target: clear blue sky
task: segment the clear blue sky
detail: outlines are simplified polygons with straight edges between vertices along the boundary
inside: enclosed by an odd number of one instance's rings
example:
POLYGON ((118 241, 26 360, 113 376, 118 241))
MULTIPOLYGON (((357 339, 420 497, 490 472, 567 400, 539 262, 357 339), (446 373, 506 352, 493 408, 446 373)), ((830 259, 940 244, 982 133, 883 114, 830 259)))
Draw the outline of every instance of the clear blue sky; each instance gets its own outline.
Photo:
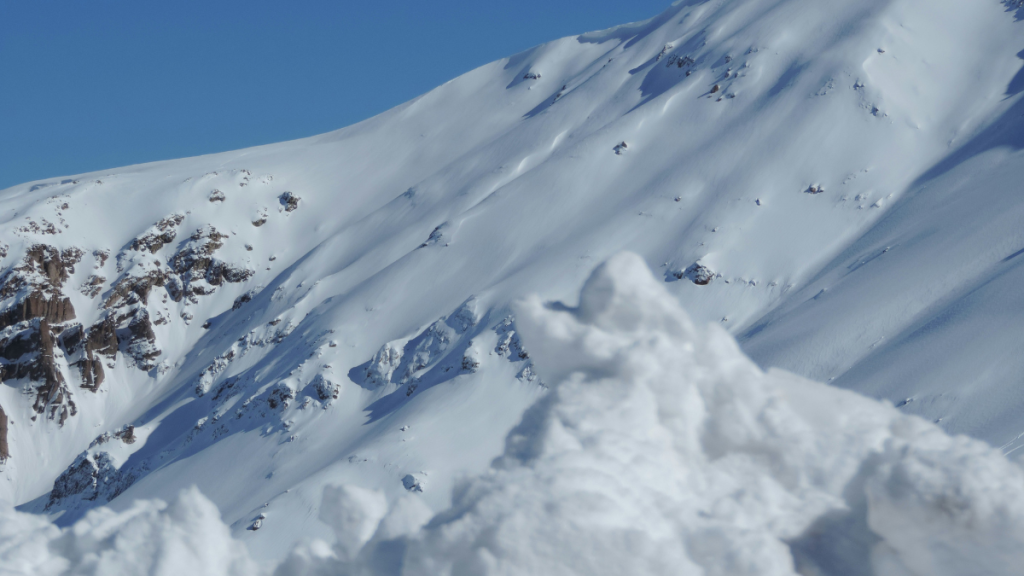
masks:
POLYGON ((23 182, 162 159, 191 156, 310 136, 352 124, 406 101, 476 67, 552 39, 652 17, 667 8, 672 0, 275 0, 0 0, 0 189, 23 182))

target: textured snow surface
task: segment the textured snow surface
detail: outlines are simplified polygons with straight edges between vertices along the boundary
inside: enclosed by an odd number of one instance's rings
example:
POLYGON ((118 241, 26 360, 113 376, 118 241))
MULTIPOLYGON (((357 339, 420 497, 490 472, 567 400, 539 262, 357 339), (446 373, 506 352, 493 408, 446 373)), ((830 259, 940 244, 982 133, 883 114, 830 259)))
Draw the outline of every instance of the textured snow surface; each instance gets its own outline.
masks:
MULTIPOLYGON (((560 510, 559 505, 503 509, 501 499, 548 497, 590 519, 587 530, 629 525, 628 516, 600 510, 653 510, 632 555, 646 558, 646 542, 675 538, 690 563, 736 558, 701 525, 729 514, 768 558, 789 548, 802 566, 864 566, 862 559, 957 566, 938 551, 957 555, 981 539, 994 548, 1015 538, 1014 498, 1005 496, 1003 513, 982 514, 983 478, 1016 483, 1017 470, 957 480, 958 475, 1007 464, 980 455, 985 449, 897 415, 915 414, 951 433, 966 433, 1017 458, 1024 454, 1024 354, 1024 225, 1024 13, 1018 0, 683 0, 651 20, 555 41, 481 67, 376 118, 317 137, 243 150, 33 182, 0 191, 0 404, 7 419, 9 458, 0 463, 0 500, 68 528, 102 505, 121 515, 139 500, 172 502, 192 484, 216 506, 234 538, 264 567, 292 554, 297 541, 339 538, 338 559, 372 565, 365 539, 404 534, 426 519, 451 511, 407 543, 410 567, 480 556, 455 533, 481 527, 476 547, 560 510), (571 300, 596 266, 625 249, 640 255, 657 278, 656 303, 667 293, 693 315, 700 338, 665 311, 664 335, 694 346, 644 363, 623 351, 598 378, 598 358, 632 346, 626 331, 602 327, 604 306, 585 304, 577 316, 512 304, 528 293, 547 301, 571 300), (962 496, 979 519, 936 522, 927 535, 895 524, 935 507, 915 506, 900 486, 957 511, 962 496), (570 492, 613 472, 615 457, 595 457, 590 448, 637 461, 613 478, 631 478, 606 507, 570 492), (887 412, 862 399, 809 385, 804 393, 790 376, 762 375, 721 334, 732 334, 760 368, 775 366, 897 405, 887 412), (671 402, 659 385, 619 373, 630 362, 636 377, 686 366, 671 402), (666 417, 597 412, 609 386, 640 414, 646 401, 666 417), (551 455, 556 437, 583 445, 583 474, 551 455), (610 450, 606 436, 583 437, 594 423, 621 430, 623 449, 610 450), (519 474, 534 489, 518 493, 507 479, 519 474), (665 497, 656 505, 645 487, 652 482, 665 497), (568 375, 584 366, 589 388, 568 375), (799 416, 773 418, 775 404, 799 416), (549 466, 569 468, 564 482, 549 466), (672 419, 672 406, 694 415, 672 419), (585 332, 593 347, 569 336, 585 332), (897 458, 908 437, 915 448, 897 458), (747 384, 750 398, 733 398, 747 384)), ((543 553, 503 550, 495 543, 495 562, 541 562, 543 553)), ((293 562, 321 557, 330 546, 294 551, 293 562)), ((630 539, 592 545, 595 564, 601 550, 630 545, 630 539)))
MULTIPOLYGON (((575 309, 533 297, 516 305, 521 328, 540 370, 551 378, 551 391, 527 410, 488 472, 459 484, 451 507, 433 516, 418 494, 409 493, 389 506, 383 493, 352 486, 326 487, 319 516, 335 533, 335 542, 311 541, 298 546, 273 572, 278 575, 347 574, 589 574, 787 575, 792 574, 903 576, 1016 575, 1024 559, 1024 471, 987 444, 965 437, 950 437, 933 424, 870 399, 777 370, 762 373, 720 326, 696 327, 639 256, 623 252, 599 267, 585 284, 575 309)), ((249 560, 243 543, 232 539, 212 503, 193 488, 182 492, 174 502, 139 501, 121 514, 100 507, 63 532, 36 516, 4 510, 0 528, 0 566, 14 574, 258 574, 274 567, 249 560)))

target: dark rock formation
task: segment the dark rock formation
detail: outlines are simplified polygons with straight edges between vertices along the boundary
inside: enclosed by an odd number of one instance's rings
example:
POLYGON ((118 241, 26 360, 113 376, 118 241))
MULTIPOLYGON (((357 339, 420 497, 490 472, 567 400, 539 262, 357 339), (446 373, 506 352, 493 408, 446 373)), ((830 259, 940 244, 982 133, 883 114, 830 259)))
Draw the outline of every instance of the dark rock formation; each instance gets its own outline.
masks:
POLYGON ((317 375, 311 383, 313 386, 318 398, 322 401, 327 402, 338 398, 340 391, 340 386, 323 377, 323 375, 317 375))
POLYGON ((119 345, 115 324, 111 316, 98 322, 86 330, 78 323, 64 332, 61 336, 63 348, 69 359, 71 365, 79 368, 82 378, 81 388, 93 391, 97 390, 104 379, 102 355, 112 362, 116 357, 119 345))
POLYGON ((148 311, 144 308, 139 308, 132 316, 128 326, 128 343, 124 352, 135 361, 137 367, 146 371, 153 369, 156 365, 154 361, 162 352, 156 345, 156 336, 152 327, 148 311))
POLYGON ((17 298, 14 304, 0 313, 0 329, 34 318, 42 318, 53 324, 60 324, 75 318, 75 312, 69 298, 63 295, 62 288, 64 283, 74 271, 74 267, 81 259, 83 252, 75 247, 60 251, 48 245, 38 244, 28 249, 21 265, 10 270, 0 280, 0 299, 17 298))
POLYGON ((100 452, 93 454, 84 451, 55 481, 45 510, 49 510, 57 506, 68 504, 74 499, 107 502, 113 499, 133 484, 137 476, 129 471, 118 470, 107 452, 100 452))
POLYGON ((685 278, 691 280, 694 284, 703 286, 711 283, 716 276, 716 273, 706 266, 695 263, 683 270, 674 272, 673 275, 676 279, 681 279, 685 278))
POLYGON ((85 284, 80 287, 80 292, 85 295, 91 298, 94 298, 102 292, 103 286, 106 281, 106 277, 99 276, 94 274, 89 277, 85 284))
POLYGON ((0 281, 0 298, 14 298, 14 303, 0 313, 0 365, 4 379, 27 379, 41 383, 35 388, 36 396, 32 409, 62 424, 77 411, 69 389, 55 361, 55 348, 59 348, 60 336, 65 329, 65 323, 75 318, 75 312, 70 300, 63 293, 63 285, 85 253, 77 248, 58 249, 44 244, 35 244, 28 249, 20 265, 8 271, 0 281))
POLYGON ((110 295, 102 307, 109 309, 126 304, 135 304, 140 303, 145 305, 153 287, 163 287, 167 283, 169 272, 159 268, 142 275, 132 275, 124 277, 114 284, 110 295))
POLYGON ((169 264, 171 269, 178 277, 179 282, 167 283, 168 292, 175 301, 181 301, 184 297, 193 300, 194 295, 203 295, 212 293, 216 287, 226 282, 231 283, 243 282, 252 277, 254 271, 244 268, 236 268, 214 257, 215 252, 222 247, 227 235, 219 232, 211 225, 197 230, 186 244, 170 260, 169 264))
POLYGON ((144 235, 132 241, 129 247, 133 250, 140 251, 148 250, 151 253, 155 253, 165 245, 171 243, 176 238, 177 232, 177 228, 184 220, 185 216, 182 214, 174 214, 163 219, 156 223, 151 231, 144 235))
POLYGON ((89 446, 90 449, 94 447, 108 442, 114 439, 119 439, 126 444, 134 444, 137 439, 134 433, 135 429, 134 425, 127 425, 114 432, 105 432, 92 441, 89 446))
POLYGON ((301 198, 289 191, 286 191, 279 196, 279 199, 286 212, 290 212, 297 209, 301 198))
POLYGON ((274 386, 270 392, 267 401, 268 405, 271 409, 275 409, 279 406, 286 409, 289 405, 291 400, 295 398, 294 391, 287 384, 282 382, 274 386))

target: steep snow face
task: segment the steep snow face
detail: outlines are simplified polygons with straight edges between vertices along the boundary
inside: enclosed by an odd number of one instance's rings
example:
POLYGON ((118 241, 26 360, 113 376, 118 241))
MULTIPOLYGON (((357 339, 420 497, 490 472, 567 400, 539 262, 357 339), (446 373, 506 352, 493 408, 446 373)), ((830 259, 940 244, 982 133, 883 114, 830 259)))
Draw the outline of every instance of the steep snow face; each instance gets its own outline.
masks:
MULTIPOLYGON (((920 178, 889 212, 819 272, 813 280, 786 297, 778 308, 741 333, 741 342, 754 359, 892 401, 903 409, 935 421, 951 432, 971 434, 1012 452, 1021 446, 1024 424, 1020 417, 1021 401, 1016 385, 1024 371, 1024 361, 1018 352, 1024 342, 1021 293, 1024 207, 1020 197, 1020 183, 1024 181, 1024 107, 1019 99, 995 123, 920 178)), ((1011 88, 1024 89, 1024 71, 1020 72, 1011 88)))
MULTIPOLYGON (((640 253, 700 324, 715 322, 739 334, 759 362, 844 380, 874 394, 923 395, 930 342, 956 349, 955 331, 923 330, 927 338, 896 338, 970 286, 944 281, 947 262, 972 279, 974 243, 1001 242, 977 262, 986 272, 1019 249, 1004 232, 1012 228, 1019 130, 999 131, 1020 109, 1019 6, 1003 2, 736 0, 721 2, 678 2, 653 20, 556 41, 470 72, 399 108, 343 130, 295 142, 15 186, 0 193, 0 358, 8 456, 0 467, 0 498, 68 525, 101 503, 124 511, 135 498, 170 498, 193 483, 220 508, 233 533, 261 557, 281 557, 298 536, 329 536, 329 525, 313 520, 325 485, 338 483, 382 491, 389 503, 414 492, 431 511, 447 509, 456 479, 485 469, 525 410, 547 394, 552 377, 537 366, 509 303, 527 293, 565 300, 600 261, 624 248, 640 253), (821 308, 838 290, 816 284, 904 232, 933 247, 872 265, 848 276, 849 298, 821 308), (989 173, 989 202, 970 202, 972 174, 989 173), (943 227, 966 236, 955 258, 945 259, 943 227), (990 234, 954 228, 957 216, 984 228, 994 214, 1005 218, 990 234), (892 292, 917 285, 903 308, 892 292), (987 151, 949 171, 966 150, 987 151), (868 354, 877 334, 894 346, 868 354)), ((1010 414, 1021 402, 1011 391, 1016 368, 992 369, 980 381, 967 371, 946 371, 948 355, 929 360, 943 387, 966 386, 956 426, 996 443, 1014 426, 1009 415, 985 429, 994 408, 1010 414)), ((1008 273, 953 309, 995 312, 1015 302, 1008 273)), ((974 359, 989 360, 999 351, 977 338, 974 359)))
MULTIPOLYGON (((215 506, 194 489, 182 492, 171 504, 141 500, 120 514, 99 508, 63 532, 34 516, 0 509, 0 563, 20 574, 268 574, 298 576, 319 574, 414 575, 461 574, 619 574, 792 575, 959 576, 965 574, 1013 575, 1024 560, 1024 471, 981 440, 947 436, 939 427, 880 402, 777 370, 763 373, 720 326, 695 327, 662 281, 654 278, 639 255, 619 254, 595 270, 584 286, 577 307, 552 306, 535 296, 515 306, 526 345, 532 349, 539 370, 551 379, 551 392, 532 405, 506 438, 504 449, 488 471, 460 484, 451 507, 433 516, 420 491, 390 501, 383 492, 350 485, 326 487, 318 516, 334 533, 330 541, 305 541, 280 562, 254 563, 217 517, 215 506)), ((262 514, 252 525, 257 527, 274 517, 262 514)))

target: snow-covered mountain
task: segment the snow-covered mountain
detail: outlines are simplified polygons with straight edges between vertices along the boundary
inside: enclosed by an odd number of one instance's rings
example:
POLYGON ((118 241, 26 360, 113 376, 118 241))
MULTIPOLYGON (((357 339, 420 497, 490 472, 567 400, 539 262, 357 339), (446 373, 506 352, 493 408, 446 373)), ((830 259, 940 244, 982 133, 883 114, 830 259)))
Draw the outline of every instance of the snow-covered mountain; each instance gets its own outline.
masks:
POLYGON ((126 511, 139 498, 173 499, 184 486, 197 485, 257 560, 281 559, 304 537, 330 538, 338 531, 317 519, 326 485, 378 490, 389 504, 415 493, 417 506, 436 512, 449 508, 460 480, 487 472, 530 407, 545 403, 564 375, 544 372, 520 329, 513 303, 529 294, 574 305, 580 287, 598 264, 624 249, 638 253, 698 324, 720 324, 757 361, 892 401, 908 412, 1013 451, 1024 434, 1020 310, 1016 279, 1021 272, 1024 163, 1024 10, 1018 0, 681 1, 651 20, 555 41, 470 72, 403 106, 351 127, 321 136, 252 149, 30 183, 0 192, 0 362, 3 366, 0 499, 68 526, 100 504, 126 511))

